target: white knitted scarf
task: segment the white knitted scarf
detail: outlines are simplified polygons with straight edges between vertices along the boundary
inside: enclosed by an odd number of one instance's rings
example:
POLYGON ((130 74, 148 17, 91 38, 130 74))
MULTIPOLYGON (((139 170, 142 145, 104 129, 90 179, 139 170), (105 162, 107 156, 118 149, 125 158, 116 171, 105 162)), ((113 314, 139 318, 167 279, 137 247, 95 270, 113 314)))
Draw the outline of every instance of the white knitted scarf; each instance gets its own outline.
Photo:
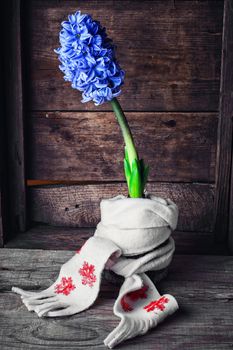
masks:
POLYGON ((173 313, 178 309, 178 305, 174 297, 168 295, 161 297, 151 280, 144 273, 148 271, 159 271, 167 267, 171 262, 175 248, 174 241, 171 236, 171 232, 176 228, 178 217, 178 208, 171 200, 153 196, 147 195, 147 198, 139 198, 133 199, 120 195, 111 199, 101 201, 101 221, 97 226, 95 236, 104 238, 112 241, 121 249, 122 255, 116 259, 110 258, 105 267, 110 269, 117 274, 123 276, 125 280, 122 286, 118 297, 114 306, 114 314, 121 318, 119 326, 105 339, 104 343, 111 348, 124 340, 144 333, 150 328, 154 327, 168 315, 173 313), (138 297, 136 293, 131 293, 139 290, 138 297), (151 313, 149 315, 147 305, 151 313))
POLYGON ((115 315, 121 319, 120 323, 108 336, 104 341, 105 345, 111 348, 125 340, 145 333, 151 328, 155 326, 178 309, 178 305, 174 297, 168 294, 161 296, 151 280, 145 273, 149 271, 159 271, 165 269, 171 262, 175 248, 174 241, 171 236, 171 232, 176 228, 178 217, 178 207, 170 200, 148 195, 144 198, 130 198, 120 195, 111 199, 101 201, 101 220, 97 227, 94 236, 89 239, 78 253, 62 266, 57 280, 47 289, 38 293, 26 291, 16 287, 11 290, 21 295, 22 300, 28 309, 37 313, 39 317, 67 316, 80 312, 90 307, 98 296, 102 273, 103 269, 108 269, 119 275, 125 277, 113 310, 115 315))

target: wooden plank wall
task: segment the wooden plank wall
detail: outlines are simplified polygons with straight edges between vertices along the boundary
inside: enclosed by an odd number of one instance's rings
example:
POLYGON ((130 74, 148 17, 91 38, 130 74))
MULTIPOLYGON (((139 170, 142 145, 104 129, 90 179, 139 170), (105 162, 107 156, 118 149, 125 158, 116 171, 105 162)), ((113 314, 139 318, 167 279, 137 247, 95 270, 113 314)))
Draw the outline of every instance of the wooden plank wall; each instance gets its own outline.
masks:
POLYGON ((177 202, 181 213, 178 228, 179 232, 213 232, 214 227, 216 188, 216 164, 219 118, 218 114, 219 98, 223 12, 223 1, 130 1, 126 0, 84 1, 29 1, 23 5, 24 52, 26 73, 25 88, 27 98, 26 105, 27 151, 26 155, 27 171, 27 178, 32 180, 75 181, 77 185, 47 186, 33 186, 29 188, 30 212, 31 220, 59 225, 89 227, 96 225, 99 219, 99 199, 126 192, 122 167, 123 151, 123 142, 109 104, 96 107, 92 103, 82 104, 79 92, 72 89, 63 79, 58 67, 58 61, 53 49, 59 46, 58 35, 61 21, 77 9, 91 14, 105 26, 117 45, 117 55, 122 66, 126 71, 126 79, 122 94, 119 99, 131 125, 140 154, 150 166, 149 190, 159 195, 172 198, 177 202))
POLYGON ((1 71, 2 71, 1 82, 3 89, 1 96, 3 100, 3 109, 1 115, 2 119, 0 124, 1 129, 0 152, 2 157, 1 166, 2 179, 0 184, 2 200, 3 204, 2 209, 2 219, 4 231, 3 238, 10 238, 20 231, 24 231, 26 227, 26 188, 24 161, 24 130, 23 117, 24 113, 23 98, 22 65, 21 36, 21 9, 19 0, 10 0, 1 4, 1 12, 2 16, 1 27, 5 28, 8 27, 8 35, 3 37, 2 44, 1 71))
MULTIPOLYGON (((3 207, 4 209, 3 198, 3 189, 5 180, 4 171, 5 167, 4 146, 4 142, 3 137, 4 133, 3 131, 4 123, 3 118, 0 118, 0 247, 4 246, 3 245, 5 233, 4 235, 4 229, 3 225, 4 219, 4 212, 3 207)), ((0 59, 0 115, 4 115, 4 98, 3 94, 4 90, 3 77, 3 57, 1 54, 0 59)), ((0 30, 4 29, 3 28, 3 24, 1 20, 0 25, 0 30)), ((2 7, 0 4, 0 9, 1 11, 2 7)))
MULTIPOLYGON (((3 127, 2 129, 3 124, 1 120, 0 123, 0 249, 3 245, 5 233, 4 232, 4 211, 3 194, 4 180, 4 169, 3 148, 3 131, 2 133, 3 127)), ((4 112, 3 111, 3 103, 2 98, 1 96, 0 99, 0 113, 4 112)), ((2 83, 0 86, 0 95, 2 96, 2 91, 3 93, 2 87, 2 83)), ((0 77, 2 77, 2 71, 0 71, 0 77)))
MULTIPOLYGON (((219 116, 218 138, 217 151, 216 182, 216 198, 215 202, 216 206, 215 213, 216 211, 216 222, 215 229, 216 233, 221 232, 221 236, 216 234, 217 241, 226 241, 229 234, 229 229, 232 213, 228 211, 231 204, 232 206, 232 198, 230 198, 230 194, 231 188, 230 184, 233 140, 232 128, 233 106, 233 96, 232 92, 233 80, 232 66, 233 54, 233 36, 232 32, 233 14, 233 0, 226 0, 224 3, 224 16, 223 21, 222 52, 221 76, 220 93, 219 116)), ((229 240, 231 243, 232 237, 232 232, 230 227, 230 235, 229 240)))
MULTIPOLYGON (((30 128, 29 141, 30 146, 28 152, 30 159, 29 177, 33 179, 76 180, 81 181, 124 181, 122 162, 123 143, 121 134, 112 112, 37 112, 32 111, 28 117, 28 123, 30 128)), ((217 133, 218 118, 216 113, 186 113, 168 112, 164 113, 150 112, 128 112, 127 116, 132 129, 139 152, 150 166, 150 181, 187 182, 214 182, 215 172, 217 133)))
MULTIPOLYGON (((224 57, 224 63, 222 66, 222 75, 224 76, 224 80, 222 84, 221 93, 221 107, 222 112, 225 116, 225 126, 223 129, 224 132, 223 137, 229 141, 227 142, 233 145, 232 141, 233 129, 232 125, 233 123, 233 72, 232 68, 233 54, 233 33, 232 29, 233 25, 233 0, 227 0, 225 4, 224 19, 223 47, 224 57), (224 131, 228 129, 228 132, 224 131)), ((226 192, 228 190, 230 199, 228 204, 223 207, 227 211, 229 223, 228 241, 228 245, 231 252, 233 255, 233 148, 229 149, 225 146, 222 151, 223 154, 225 148, 225 156, 227 167, 226 171, 231 175, 231 181, 223 187, 226 192)), ((225 213, 225 217, 227 216, 225 213)), ((220 223, 220 217, 219 220, 220 223)))
MULTIPOLYGON (((127 77, 123 93, 120 99, 124 110, 143 111, 212 111, 218 110, 220 65, 223 1, 134 1, 126 0, 84 1, 37 1, 30 0, 27 16, 29 50, 31 54, 29 65, 30 77, 28 93, 30 97, 30 109, 35 110, 76 110, 97 110, 93 103, 81 104, 79 94, 63 81, 62 74, 58 69, 58 61, 53 49, 59 45, 58 36, 61 21, 66 19, 68 14, 74 12, 78 9, 84 12, 89 12, 107 28, 109 34, 117 44, 119 61, 126 71, 127 77)), ((109 106, 105 105, 97 109, 109 110, 109 106)))

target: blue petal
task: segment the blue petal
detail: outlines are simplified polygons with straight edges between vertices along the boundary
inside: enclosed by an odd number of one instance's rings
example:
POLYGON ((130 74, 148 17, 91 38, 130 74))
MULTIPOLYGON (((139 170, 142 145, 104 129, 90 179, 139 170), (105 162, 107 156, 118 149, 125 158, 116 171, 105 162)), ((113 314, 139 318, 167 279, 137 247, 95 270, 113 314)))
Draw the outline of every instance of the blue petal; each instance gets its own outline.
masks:
POLYGON ((61 63, 59 67, 64 75, 64 79, 71 82, 72 88, 77 89, 82 92, 82 102, 87 102, 92 100, 97 106, 117 96, 121 93, 120 86, 124 83, 125 73, 120 67, 115 58, 115 47, 110 39, 108 38, 105 30, 98 21, 94 21, 91 16, 78 11, 68 16, 68 21, 62 22, 62 29, 59 35, 61 47, 54 50, 58 58, 61 63))

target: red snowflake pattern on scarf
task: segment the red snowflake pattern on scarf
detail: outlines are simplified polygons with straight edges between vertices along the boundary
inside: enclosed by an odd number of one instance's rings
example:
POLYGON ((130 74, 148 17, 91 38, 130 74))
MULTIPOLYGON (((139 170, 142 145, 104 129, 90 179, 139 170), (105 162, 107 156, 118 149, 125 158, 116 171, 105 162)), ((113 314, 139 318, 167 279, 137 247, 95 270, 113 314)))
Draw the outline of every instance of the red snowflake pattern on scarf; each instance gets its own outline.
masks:
POLYGON ((147 298, 147 294, 146 293, 149 287, 146 285, 143 286, 143 287, 137 290, 130 292, 125 295, 131 299, 129 300, 136 301, 139 299, 145 299, 147 298))
POLYGON ((63 294, 67 296, 71 293, 71 291, 75 289, 76 288, 75 285, 74 285, 71 277, 65 278, 67 277, 62 277, 61 282, 56 285, 55 288, 55 293, 59 294, 63 294))
POLYGON ((144 308, 147 312, 154 311, 154 309, 157 309, 161 311, 164 311, 165 307, 165 304, 168 303, 169 299, 164 296, 159 299, 154 301, 153 301, 144 307, 144 308))
POLYGON ((84 261, 82 268, 79 269, 79 274, 83 277, 82 280, 82 284, 84 285, 88 285, 89 287, 93 287, 93 286, 96 281, 96 275, 94 274, 95 270, 95 266, 91 264, 88 264, 88 262, 84 261))
POLYGON ((126 301, 126 297, 130 299, 132 301, 136 301, 139 299, 145 299, 147 298, 147 294, 146 293, 149 287, 146 285, 143 286, 143 287, 139 289, 128 293, 122 297, 120 302, 121 302, 122 309, 126 312, 132 311, 133 309, 133 307, 126 301))
POLYGON ((121 299, 121 301, 120 301, 122 309, 126 312, 132 311, 134 309, 126 302, 125 297, 127 296, 123 296, 121 299))

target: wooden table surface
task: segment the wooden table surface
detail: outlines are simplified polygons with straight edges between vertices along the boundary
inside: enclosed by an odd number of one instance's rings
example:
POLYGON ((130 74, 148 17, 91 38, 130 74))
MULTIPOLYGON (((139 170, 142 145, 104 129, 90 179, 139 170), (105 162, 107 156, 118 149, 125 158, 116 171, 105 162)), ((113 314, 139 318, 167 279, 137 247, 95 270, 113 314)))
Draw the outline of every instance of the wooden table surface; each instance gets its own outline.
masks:
MULTIPOLYGON (((11 286, 16 286, 30 290, 40 290, 49 286, 56 279, 60 266, 74 253, 66 251, 52 251, 17 249, 1 249, 0 254, 0 350, 17 349, 46 349, 55 350, 63 348, 67 350, 82 349, 106 349, 103 343, 104 338, 109 334, 118 323, 119 319, 113 315, 113 306, 119 287, 103 281, 100 295, 92 308, 79 314, 69 317, 48 319, 44 318, 40 319, 35 313, 30 313, 22 303, 19 296, 11 292, 11 286)), ((233 257, 227 256, 212 256, 176 255, 170 267, 168 278, 157 285, 161 293, 170 293, 176 297, 180 307, 179 311, 157 327, 145 335, 127 341, 117 348, 121 349, 172 350, 176 349, 189 350, 220 350, 233 349, 233 257)))

